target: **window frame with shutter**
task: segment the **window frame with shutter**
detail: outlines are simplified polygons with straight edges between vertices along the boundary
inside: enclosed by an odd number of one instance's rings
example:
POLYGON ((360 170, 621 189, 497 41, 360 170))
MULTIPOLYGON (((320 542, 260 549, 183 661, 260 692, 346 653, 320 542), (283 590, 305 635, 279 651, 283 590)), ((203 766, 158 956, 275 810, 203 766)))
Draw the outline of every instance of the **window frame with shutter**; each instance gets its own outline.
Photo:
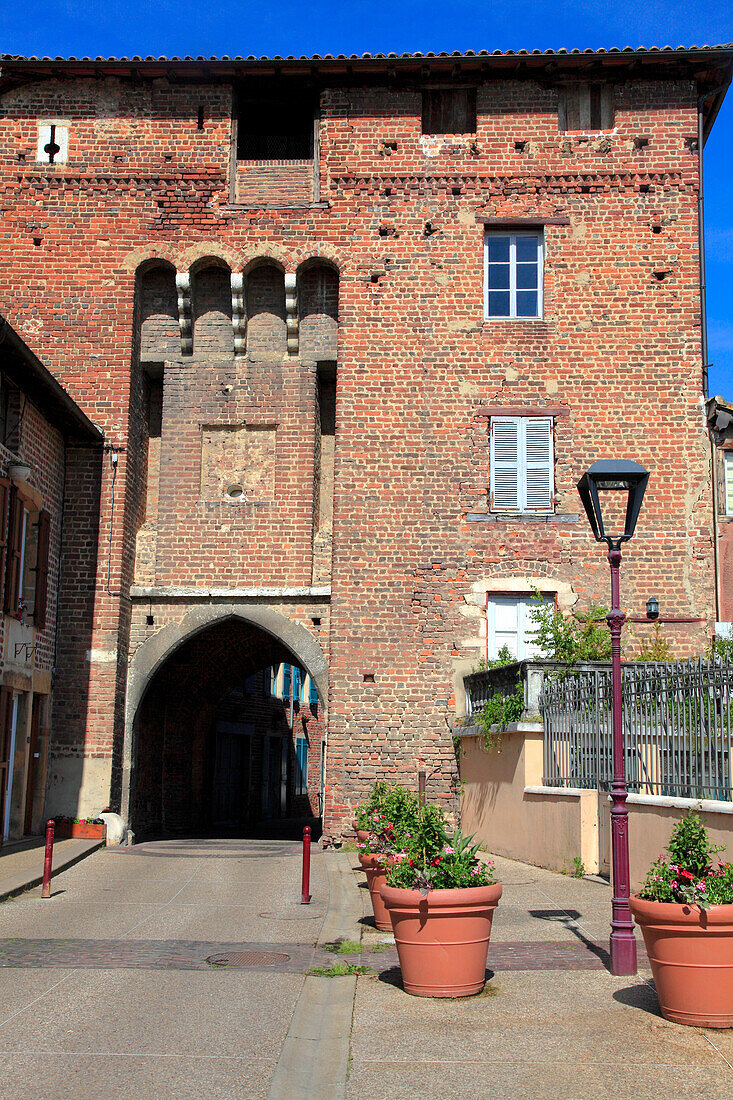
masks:
POLYGON ((33 607, 33 617, 34 625, 39 629, 45 629, 47 618, 48 592, 49 559, 50 551, 50 532, 51 516, 47 510, 41 509, 38 514, 38 528, 35 573, 35 589, 33 607))
POLYGON ((723 451, 724 489, 724 501, 725 515, 729 517, 733 517, 733 450, 723 451))
POLYGON ((486 661, 496 660, 500 649, 505 644, 517 661, 539 657, 539 650, 531 638, 533 626, 531 619, 531 610, 539 604, 546 607, 555 606, 556 598, 554 594, 541 592, 539 602, 535 593, 489 592, 486 598, 486 661), (500 609, 515 611, 515 625, 513 630, 507 632, 506 623, 500 623, 500 609), (515 640, 514 646, 509 640, 512 634, 515 640))
POLYGON ((422 93, 421 131, 424 136, 458 135, 475 135, 477 131, 477 88, 469 86, 425 88, 422 93))
POLYGON ((558 131, 562 133, 602 133, 612 131, 614 127, 614 90, 612 84, 601 81, 570 82, 558 89, 558 131))
POLYGON ((18 617, 19 602, 22 591, 23 545, 25 526, 25 504, 15 485, 11 483, 9 496, 8 517, 8 530, 5 569, 3 601, 3 608, 6 613, 18 617))
POLYGON ((492 513, 521 514, 553 514, 555 504, 554 461, 554 416, 491 416, 489 428, 489 508, 492 513), (542 451, 541 435, 544 435, 544 453, 541 460, 533 456, 542 451), (538 470, 545 475, 541 480, 536 476, 538 470), (527 434, 537 429, 534 439, 527 434))

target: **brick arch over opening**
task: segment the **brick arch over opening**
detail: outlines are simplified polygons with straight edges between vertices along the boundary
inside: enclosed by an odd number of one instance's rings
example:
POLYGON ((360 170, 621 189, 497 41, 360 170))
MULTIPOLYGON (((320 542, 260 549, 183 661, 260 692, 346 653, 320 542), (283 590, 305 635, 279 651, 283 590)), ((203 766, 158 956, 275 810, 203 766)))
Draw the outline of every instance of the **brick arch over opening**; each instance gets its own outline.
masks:
POLYGON ((310 676, 317 689, 322 706, 326 711, 328 696, 328 666, 322 649, 316 638, 303 626, 271 608, 261 607, 244 608, 239 605, 203 605, 192 609, 177 623, 171 623, 138 647, 129 663, 127 684, 124 745, 123 752, 121 814, 129 821, 131 782, 135 753, 136 723, 142 702, 156 675, 170 658, 186 643, 209 627, 231 620, 238 620, 265 632, 291 652, 310 676))

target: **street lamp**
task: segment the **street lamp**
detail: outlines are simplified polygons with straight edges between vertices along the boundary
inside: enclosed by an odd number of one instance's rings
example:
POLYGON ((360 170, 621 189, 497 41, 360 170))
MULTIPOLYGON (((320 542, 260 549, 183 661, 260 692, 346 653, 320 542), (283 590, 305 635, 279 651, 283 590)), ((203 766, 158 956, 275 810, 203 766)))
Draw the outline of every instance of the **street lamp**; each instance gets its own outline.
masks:
POLYGON ((649 476, 648 471, 635 462, 627 460, 602 460, 594 463, 579 481, 577 487, 596 541, 606 541, 611 574, 611 608, 607 619, 611 635, 612 657, 612 746, 613 766, 611 822, 612 834, 613 888, 610 946, 610 968, 613 975, 628 975, 637 973, 637 954, 634 927, 629 904, 630 888, 627 795, 624 761, 620 640, 625 617, 620 608, 619 578, 621 558, 621 545, 633 536, 649 476))

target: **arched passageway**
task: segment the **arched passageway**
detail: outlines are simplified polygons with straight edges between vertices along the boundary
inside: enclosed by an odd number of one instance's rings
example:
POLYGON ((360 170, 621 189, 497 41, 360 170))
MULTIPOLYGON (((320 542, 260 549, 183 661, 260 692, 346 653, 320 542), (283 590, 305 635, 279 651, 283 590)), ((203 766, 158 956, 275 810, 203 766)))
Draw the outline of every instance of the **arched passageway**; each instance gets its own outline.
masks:
POLYGON ((216 622, 184 641, 155 672, 140 704, 135 725, 135 766, 132 773, 131 818, 137 837, 217 833, 282 833, 283 823, 317 819, 321 811, 321 763, 324 732, 323 713, 316 688, 295 654, 279 640, 251 623, 234 618, 216 622))

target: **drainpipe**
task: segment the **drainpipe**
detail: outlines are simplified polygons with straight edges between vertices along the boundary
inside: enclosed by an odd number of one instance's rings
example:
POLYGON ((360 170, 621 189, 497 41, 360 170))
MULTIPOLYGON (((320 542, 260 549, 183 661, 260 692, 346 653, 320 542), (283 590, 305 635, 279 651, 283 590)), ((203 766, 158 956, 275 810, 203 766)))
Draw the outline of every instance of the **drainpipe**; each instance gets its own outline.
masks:
MULTIPOLYGON (((707 401, 709 394, 709 372, 707 328, 706 281, 704 221, 704 186, 703 163, 704 125, 704 105, 709 99, 727 90, 729 82, 714 88, 699 96, 697 101, 698 113, 698 242, 699 264, 702 377, 703 399, 707 401)), ((709 434, 711 465, 714 573, 715 619, 720 622, 720 591, 718 529, 718 477, 715 445, 711 433, 709 434)))

